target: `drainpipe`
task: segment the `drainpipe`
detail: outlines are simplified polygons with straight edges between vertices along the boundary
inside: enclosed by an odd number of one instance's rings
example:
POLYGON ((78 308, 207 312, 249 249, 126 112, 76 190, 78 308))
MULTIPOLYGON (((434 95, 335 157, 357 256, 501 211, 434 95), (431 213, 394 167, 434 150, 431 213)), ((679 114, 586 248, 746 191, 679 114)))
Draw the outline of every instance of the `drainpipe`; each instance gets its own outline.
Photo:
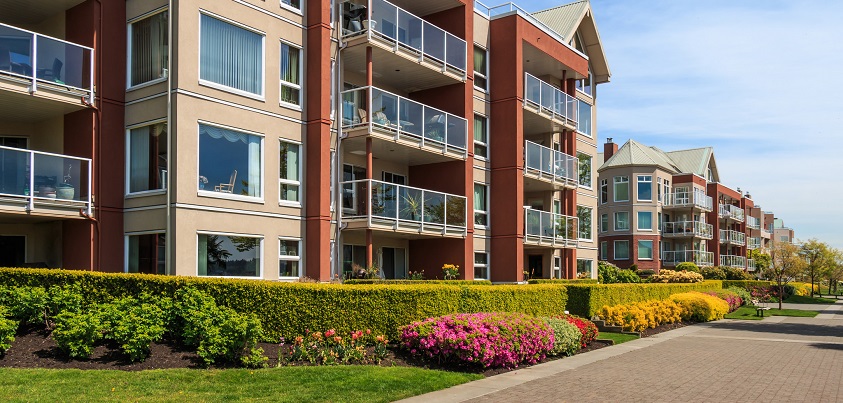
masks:
POLYGON ((172 253, 172 245, 174 241, 171 235, 172 230, 171 225, 171 199, 172 195, 171 188, 172 166, 173 151, 172 144, 172 134, 173 128, 171 120, 172 104, 172 86, 173 32, 173 0, 168 0, 168 53, 167 76, 167 111, 166 122, 167 128, 166 139, 168 156, 166 162, 167 176, 165 186, 166 203, 165 242, 165 274, 176 275, 171 257, 172 253))

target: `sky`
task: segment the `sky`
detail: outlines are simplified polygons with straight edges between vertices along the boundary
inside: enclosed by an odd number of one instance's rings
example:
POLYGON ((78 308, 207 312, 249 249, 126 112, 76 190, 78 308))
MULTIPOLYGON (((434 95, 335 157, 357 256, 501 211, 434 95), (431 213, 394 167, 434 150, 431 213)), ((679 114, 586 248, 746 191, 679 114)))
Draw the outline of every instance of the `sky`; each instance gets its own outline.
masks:
MULTIPOLYGON (((843 212, 839 207, 843 198, 843 162, 843 1, 717 0, 660 0, 650 1, 592 0, 591 5, 612 74, 611 82, 597 86, 597 111, 598 149, 609 136, 620 145, 631 139, 666 150, 713 146, 722 184, 750 192, 754 202, 784 220, 784 225, 794 229, 797 240, 816 238, 838 248, 843 248, 843 212)), ((562 4, 565 0, 522 0, 516 3, 532 12, 562 4)))

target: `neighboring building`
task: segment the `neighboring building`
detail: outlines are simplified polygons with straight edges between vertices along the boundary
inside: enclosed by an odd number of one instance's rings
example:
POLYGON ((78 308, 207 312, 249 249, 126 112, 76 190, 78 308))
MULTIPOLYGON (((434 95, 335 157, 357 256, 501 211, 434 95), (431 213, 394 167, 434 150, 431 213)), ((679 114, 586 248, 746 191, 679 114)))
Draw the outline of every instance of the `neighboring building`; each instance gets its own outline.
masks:
POLYGON ((525 270, 535 277, 596 276, 596 88, 611 77, 588 1, 582 1, 531 14, 511 4, 491 8, 466 0, 392 1, 256 0, 140 0, 34 1, 12 0, 0 3, 0 84, 3 186, 0 265, 27 265, 182 275, 293 280, 304 276, 323 281, 350 273, 353 266, 377 266, 386 278, 405 278, 412 271, 423 271, 428 278, 440 277, 443 263, 460 264, 460 278, 487 278, 497 282, 523 281, 525 270))
POLYGON ((772 234, 773 244, 781 242, 788 243, 795 243, 795 235, 793 229, 785 226, 783 220, 779 218, 775 218, 772 225, 772 234))

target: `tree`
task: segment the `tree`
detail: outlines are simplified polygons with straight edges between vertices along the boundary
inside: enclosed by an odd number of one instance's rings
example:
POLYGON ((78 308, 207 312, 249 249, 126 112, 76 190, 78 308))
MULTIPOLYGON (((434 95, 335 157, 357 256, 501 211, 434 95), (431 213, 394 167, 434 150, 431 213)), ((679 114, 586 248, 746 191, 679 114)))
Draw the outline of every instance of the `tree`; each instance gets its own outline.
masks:
POLYGON ((837 295, 838 284, 843 278, 843 251, 836 249, 831 249, 833 259, 826 274, 829 286, 829 294, 837 295))
POLYGON ((834 257, 828 245, 814 238, 809 240, 802 245, 800 253, 804 256, 807 262, 804 272, 806 276, 810 278, 811 284, 811 297, 814 297, 814 283, 820 279, 825 277, 832 264, 834 257))
POLYGON ((763 272, 769 268, 771 263, 771 256, 768 254, 763 252, 759 249, 749 250, 748 258, 754 260, 755 268, 758 272, 763 272))
POLYGON ((800 250, 800 246, 785 242, 775 243, 774 247, 771 251, 771 266, 764 271, 765 276, 774 280, 779 290, 779 309, 782 309, 782 299, 784 286, 794 277, 804 272, 806 264, 804 257, 799 254, 800 250))

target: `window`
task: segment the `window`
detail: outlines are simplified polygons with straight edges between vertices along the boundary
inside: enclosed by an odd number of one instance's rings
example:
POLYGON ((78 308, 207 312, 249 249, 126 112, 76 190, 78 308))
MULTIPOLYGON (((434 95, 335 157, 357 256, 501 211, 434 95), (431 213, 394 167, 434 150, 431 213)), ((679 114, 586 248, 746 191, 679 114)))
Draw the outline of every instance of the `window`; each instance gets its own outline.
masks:
POLYGON ((660 178, 657 178, 657 200, 658 202, 662 202, 662 178, 658 177, 660 178))
POLYGON ((557 214, 561 214, 561 201, 557 199, 554 199, 553 202, 553 213, 557 214))
POLYGON ((593 262, 593 260, 589 259, 577 259, 577 278, 591 278, 593 262))
MULTIPOLYGON (((282 7, 287 6, 296 10, 301 10, 300 0, 281 0, 281 3, 282 7)), ((333 15, 333 9, 332 7, 331 12, 333 15)), ((330 3, 333 4, 333 1, 330 3)))
POLYGON ((301 102, 301 69, 302 63, 300 49, 286 43, 281 43, 280 78, 280 100, 282 104, 289 104, 300 108, 301 102))
POLYGON ((474 86, 485 91, 488 89, 487 84, 488 69, 487 64, 488 52, 484 49, 475 45, 474 48, 474 86))
POLYGON ((168 54, 168 11, 164 11, 130 23, 129 32, 129 87, 136 86, 147 82, 167 78, 168 54))
POLYGON ((136 128, 129 130, 128 149, 128 193, 133 193, 165 189, 167 180, 167 161, 168 157, 167 146, 167 123, 157 123, 150 125, 136 128))
POLYGON ((483 159, 488 158, 488 131, 487 118, 479 115, 474 115, 474 156, 483 159))
POLYGON ((652 231, 652 212, 648 211, 639 211, 637 214, 637 229, 645 231, 652 231))
POLYGON ((258 237, 248 236, 213 234, 200 234, 198 236, 198 276, 250 277, 257 278, 261 277, 262 266, 261 261, 262 238, 258 237))
POLYGON ((486 185, 474 183, 474 209, 475 225, 484 227, 488 225, 488 186, 486 185))
POLYGON ((629 201, 629 178, 625 176, 621 176, 619 177, 614 177, 614 201, 616 202, 629 201))
POLYGON ((578 109, 578 114, 577 131, 591 138, 592 122, 592 106, 587 103, 582 101, 578 101, 579 106, 578 109))
POLYGON ((299 278, 302 276, 301 267, 301 241, 297 239, 279 239, 279 278, 299 278))
POLYGON ((638 240, 638 259, 644 259, 653 260, 653 240, 638 240))
POLYGON ((577 206, 577 215, 579 223, 579 239, 588 240, 592 240, 592 208, 587 207, 583 206, 577 206))
POLYGON ((606 260, 608 255, 607 251, 608 247, 608 242, 604 241, 600 243, 600 259, 605 261, 606 260))
POLYGON ((199 124, 199 191, 252 197, 262 197, 262 137, 247 133, 205 124, 199 124))
POLYGON ((588 188, 592 188, 592 157, 586 154, 578 153, 579 167, 579 184, 588 188))
POLYGON ((387 183, 402 185, 406 185, 406 176, 385 171, 382 171, 382 180, 387 183))
POLYGON ((629 240, 624 240, 622 241, 614 241, 614 260, 629 260, 629 240))
POLYGON ((280 143, 280 174, 279 179, 280 201, 298 204, 301 202, 301 195, 300 191, 301 183, 301 148, 299 144, 287 142, 282 140, 280 143))
POLYGON ((624 231, 630 229, 629 216, 629 212, 615 212, 614 215, 615 227, 615 231, 624 231))
POLYGON ((353 245, 343 244, 343 271, 347 279, 350 276, 357 265, 361 268, 365 268, 367 264, 366 259, 366 247, 359 245, 353 245))
POLYGON ((609 195, 608 186, 608 179, 604 179, 602 180, 601 181, 601 187, 600 198, 601 204, 604 204, 608 202, 608 193, 609 195))
POLYGON ((264 61, 263 46, 264 36, 258 33, 202 13, 200 20, 200 80, 206 83, 211 83, 249 94, 263 96, 263 87, 264 61))
POLYGON ((601 232, 607 232, 609 228, 609 221, 608 214, 601 214, 600 229, 601 232))
POLYGON ((474 280, 488 280, 489 276, 488 253, 482 252, 474 252, 474 280))
POLYGON ((132 235, 127 236, 127 264, 126 269, 128 273, 162 274, 166 274, 165 264, 166 248, 166 239, 164 233, 153 233, 155 234, 132 235))
POLYGON ((648 175, 638 175, 637 178, 637 200, 642 201, 652 201, 652 176, 648 175))

